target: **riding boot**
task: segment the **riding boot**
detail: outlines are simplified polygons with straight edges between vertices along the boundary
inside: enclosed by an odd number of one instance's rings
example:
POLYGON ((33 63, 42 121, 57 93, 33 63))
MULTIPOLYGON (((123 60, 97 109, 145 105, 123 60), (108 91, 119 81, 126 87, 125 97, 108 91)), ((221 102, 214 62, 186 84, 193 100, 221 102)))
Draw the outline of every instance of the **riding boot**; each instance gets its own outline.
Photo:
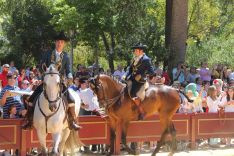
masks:
POLYGON ((68 115, 69 121, 70 129, 79 130, 81 128, 78 124, 78 120, 75 113, 75 106, 69 106, 68 109, 68 115))
POLYGON ((33 121, 34 107, 33 106, 29 106, 28 104, 28 107, 26 117, 27 122, 23 125, 22 124, 22 129, 26 130, 30 130, 33 129, 33 121))
POLYGON ((139 113, 138 118, 138 120, 143 120, 145 115, 145 113, 141 105, 141 99, 139 97, 136 97, 132 98, 132 99, 136 105, 138 109, 139 113))

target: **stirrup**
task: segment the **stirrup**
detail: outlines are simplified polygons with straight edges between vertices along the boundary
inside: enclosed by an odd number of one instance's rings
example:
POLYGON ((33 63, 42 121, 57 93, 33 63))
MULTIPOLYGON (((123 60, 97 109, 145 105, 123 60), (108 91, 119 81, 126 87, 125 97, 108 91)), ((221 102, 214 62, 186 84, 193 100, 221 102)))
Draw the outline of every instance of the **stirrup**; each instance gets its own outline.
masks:
POLYGON ((78 130, 82 128, 82 127, 77 124, 73 121, 71 125, 71 128, 77 131, 78 130))

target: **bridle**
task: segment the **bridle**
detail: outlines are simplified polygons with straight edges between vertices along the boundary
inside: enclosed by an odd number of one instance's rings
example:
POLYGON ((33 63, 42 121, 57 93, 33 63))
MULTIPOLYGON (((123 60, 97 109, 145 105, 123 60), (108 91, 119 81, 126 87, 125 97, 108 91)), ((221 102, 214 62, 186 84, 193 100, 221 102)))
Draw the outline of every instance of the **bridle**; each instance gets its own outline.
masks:
MULTIPOLYGON (((38 99, 38 105, 40 112, 41 112, 45 119, 46 133, 48 133, 47 123, 50 117, 51 117, 57 113, 60 107, 61 103, 63 103, 63 107, 65 111, 66 109, 66 107, 64 102, 63 99, 59 102, 59 106, 57 108, 52 114, 48 115, 45 114, 41 108, 40 103, 40 99, 38 99)), ((56 99, 52 101, 53 100, 50 100, 46 92, 45 85, 44 83, 43 86, 44 84, 43 88, 43 92, 44 96, 48 102, 50 107, 51 104, 53 104, 57 102, 61 99, 61 92, 62 94, 61 88, 56 99)), ((60 78, 60 74, 57 72, 47 72, 49 73, 45 73, 44 76, 47 75, 59 75, 60 78)), ((59 85, 61 85, 61 80, 60 83, 59 85)))
POLYGON ((108 98, 106 95, 106 93, 104 89, 103 84, 100 82, 97 83, 91 82, 95 87, 94 86, 94 91, 96 94, 99 102, 101 105, 102 103, 104 107, 107 108, 111 107, 114 104, 121 99, 121 97, 124 93, 125 87, 122 88, 119 94, 119 95, 116 96, 112 98, 108 98), (96 93, 101 92, 100 91, 101 88, 102 92, 102 99, 99 94, 96 93))
MULTIPOLYGON (((43 82, 43 92, 44 96, 48 102, 50 106, 51 103, 55 103, 59 101, 61 98, 61 94, 62 92, 60 88, 60 92, 59 90, 57 97, 55 100, 50 100, 47 93, 45 88, 45 84, 43 82)), ((56 72, 47 72, 49 73, 45 73, 44 76, 49 75, 59 75, 60 79, 61 80, 61 79, 60 75, 61 77, 60 73, 56 72)), ((60 84, 61 86, 61 81, 60 82, 59 86, 60 84)))

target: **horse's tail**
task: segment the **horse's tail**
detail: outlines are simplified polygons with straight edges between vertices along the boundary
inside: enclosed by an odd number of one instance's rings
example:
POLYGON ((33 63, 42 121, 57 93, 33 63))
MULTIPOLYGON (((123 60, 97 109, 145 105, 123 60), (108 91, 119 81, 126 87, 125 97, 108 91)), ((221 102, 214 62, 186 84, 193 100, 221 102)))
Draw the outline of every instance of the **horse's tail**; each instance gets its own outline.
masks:
POLYGON ((65 143, 64 151, 65 150, 66 152, 67 150, 72 152, 70 153, 75 153, 76 151, 76 149, 77 151, 79 147, 84 146, 84 142, 83 144, 81 140, 80 141, 79 133, 77 131, 73 130, 71 130, 68 138, 65 143))

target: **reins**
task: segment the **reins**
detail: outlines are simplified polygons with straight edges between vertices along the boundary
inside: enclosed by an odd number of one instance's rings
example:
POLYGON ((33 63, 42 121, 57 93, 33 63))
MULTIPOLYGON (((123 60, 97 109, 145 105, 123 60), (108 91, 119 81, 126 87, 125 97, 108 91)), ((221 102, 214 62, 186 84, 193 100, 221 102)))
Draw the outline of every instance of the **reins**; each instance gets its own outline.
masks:
MULTIPOLYGON (((55 112, 51 113, 53 114, 47 115, 42 111, 40 104, 40 97, 38 100, 38 106, 40 111, 44 117, 45 119, 46 129, 46 133, 48 133, 47 127, 47 123, 48 119, 57 113, 60 107, 61 103, 62 100, 63 102, 63 98, 59 103, 59 105, 55 112)), ((66 109, 64 104, 63 103, 64 109, 65 110, 66 109)))
POLYGON ((110 107, 118 101, 119 101, 121 97, 124 93, 125 87, 122 88, 119 94, 119 95, 116 96, 112 98, 108 98, 105 93, 104 88, 101 82, 100 85, 101 86, 103 91, 103 95, 104 99, 98 101, 101 103, 103 103, 106 108, 109 108, 110 107))

